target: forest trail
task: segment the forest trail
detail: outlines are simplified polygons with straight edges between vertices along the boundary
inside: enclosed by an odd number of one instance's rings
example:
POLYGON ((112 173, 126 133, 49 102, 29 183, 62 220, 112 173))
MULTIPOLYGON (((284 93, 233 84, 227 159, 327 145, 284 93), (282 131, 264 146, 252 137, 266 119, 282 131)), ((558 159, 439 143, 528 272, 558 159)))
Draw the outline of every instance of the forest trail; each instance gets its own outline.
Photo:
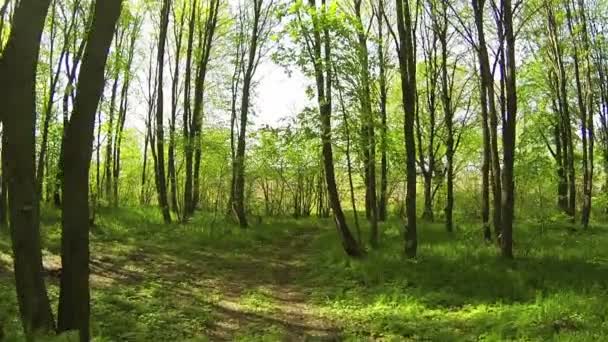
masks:
POLYGON ((338 341, 340 333, 337 323, 320 316, 308 302, 309 291, 299 284, 306 273, 307 261, 313 251, 310 247, 311 243, 317 237, 320 228, 307 226, 290 229, 291 233, 264 246, 264 252, 249 251, 251 260, 256 260, 255 265, 250 267, 236 264, 228 265, 237 277, 242 276, 241 281, 218 284, 217 290, 222 293, 222 297, 216 304, 215 320, 211 328, 210 339, 232 341, 239 331, 259 329, 266 332, 270 329, 279 328, 282 339, 292 341, 338 341))
MULTIPOLYGON (((205 336, 212 341, 233 341, 243 338, 275 336, 277 340, 294 341, 339 341, 340 329, 337 323, 321 315, 310 302, 310 295, 315 290, 301 285, 306 282, 307 273, 311 266, 310 258, 314 252, 312 243, 322 232, 322 228, 311 225, 297 224, 272 229, 272 235, 265 231, 265 226, 253 227, 247 232, 232 232, 227 246, 204 245, 199 247, 184 244, 197 244, 186 237, 173 241, 154 238, 120 247, 120 251, 108 249, 107 242, 95 242, 100 251, 91 259, 93 292, 105 294, 109 288, 136 288, 135 294, 112 293, 112 298, 141 297, 140 293, 147 293, 153 288, 153 297, 139 299, 146 309, 157 307, 169 311, 164 316, 176 315, 183 327, 172 326, 173 332, 186 338, 205 336), (241 233, 243 240, 241 244, 233 242, 241 233)), ((136 331, 140 322, 125 327, 125 331, 136 331)))

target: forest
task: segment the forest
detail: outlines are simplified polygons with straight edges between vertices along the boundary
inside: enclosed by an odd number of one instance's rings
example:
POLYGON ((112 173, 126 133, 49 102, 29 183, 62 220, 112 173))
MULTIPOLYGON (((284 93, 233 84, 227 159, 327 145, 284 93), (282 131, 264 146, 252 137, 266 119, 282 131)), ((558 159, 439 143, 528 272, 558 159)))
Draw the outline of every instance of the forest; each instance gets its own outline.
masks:
POLYGON ((0 341, 608 341, 608 0, 0 0, 0 341))

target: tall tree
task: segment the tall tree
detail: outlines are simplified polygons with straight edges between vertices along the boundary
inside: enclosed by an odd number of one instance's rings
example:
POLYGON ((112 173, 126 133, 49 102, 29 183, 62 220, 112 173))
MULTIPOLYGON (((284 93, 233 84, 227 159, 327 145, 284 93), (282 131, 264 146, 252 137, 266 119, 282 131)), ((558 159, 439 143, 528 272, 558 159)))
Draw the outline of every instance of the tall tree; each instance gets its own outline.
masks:
POLYGON ((376 144, 374 112, 372 109, 372 101, 370 67, 368 46, 368 34, 363 20, 362 9, 362 0, 354 0, 354 4, 356 23, 357 49, 357 59, 359 63, 359 76, 360 80, 358 90, 362 123, 363 137, 366 190, 366 209, 368 218, 370 225, 370 233, 369 242, 372 247, 377 247, 379 238, 378 225, 378 213, 376 180, 376 144))
POLYGON ((211 52, 218 22, 219 6, 219 0, 209 0, 206 16, 201 28, 199 30, 199 52, 196 67, 197 72, 195 77, 194 96, 194 103, 190 118, 188 140, 185 145, 186 147, 186 176, 184 210, 184 214, 185 218, 192 216, 198 203, 200 188, 200 164, 202 155, 201 142, 205 84, 211 52))
POLYGON ((65 177, 70 182, 63 182, 62 250, 62 269, 60 285, 59 312, 58 331, 78 330, 81 342, 90 340, 89 321, 90 310, 89 267, 89 171, 94 133, 95 114, 104 88, 104 72, 112 39, 121 10, 122 0, 106 0, 96 2, 92 25, 88 34, 86 47, 76 89, 76 96, 73 112, 68 125, 66 135, 64 167, 65 177))
POLYGON ((184 1, 182 6, 181 15, 177 15, 176 6, 173 6, 172 16, 175 23, 173 27, 173 33, 175 44, 174 59, 172 76, 171 95, 171 117, 169 123, 169 135, 168 158, 168 174, 171 198, 170 199, 171 208, 179 217, 179 212, 177 196, 177 181, 176 158, 176 127, 179 97, 180 93, 179 85, 180 81, 183 34, 185 22, 186 10, 187 1, 184 1))
POLYGON ((505 38, 505 74, 506 111, 503 120, 502 138, 503 136, 503 147, 502 200, 501 246, 502 255, 507 258, 513 258, 513 253, 512 249, 513 241, 512 235, 513 231, 514 208, 515 198, 514 160, 515 154, 516 132, 517 100, 516 72, 515 51, 515 35, 513 23, 513 9, 511 0, 501 0, 501 7, 502 15, 501 22, 504 28, 505 38))
POLYGON ((380 172, 380 192, 378 200, 378 220, 383 221, 387 219, 388 192, 388 175, 389 171, 388 158, 388 117, 387 113, 388 93, 388 67, 389 59, 385 50, 386 49, 384 29, 386 24, 384 20, 384 0, 380 0, 376 11, 378 30, 378 61, 379 73, 378 77, 380 116, 381 116, 380 137, 380 149, 381 153, 380 172))
MULTIPOLYGON (((331 14, 326 0, 321 0, 320 8, 315 0, 309 0, 307 5, 301 10, 310 15, 312 27, 307 27, 300 11, 297 12, 299 26, 304 35, 308 61, 313 66, 316 86, 321 128, 322 154, 324 177, 329 203, 333 212, 337 230, 346 253, 351 256, 361 256, 363 251, 353 236, 347 224, 341 204, 336 182, 332 143, 332 126, 331 122, 332 110, 332 92, 333 82, 332 61, 331 40, 329 24, 331 14)), ((319 203, 323 201, 322 197, 323 189, 319 188, 319 203)), ((322 208, 320 203, 318 210, 322 208)))
MULTIPOLYGON (((247 52, 247 59, 240 62, 245 63, 240 67, 244 69, 242 77, 243 82, 240 109, 240 117, 237 147, 233 165, 234 171, 234 183, 231 187, 233 189, 233 211, 237 217, 240 226, 244 228, 248 225, 247 221, 244 201, 245 193, 245 158, 246 138, 252 83, 253 79, 263 53, 264 44, 268 39, 270 31, 270 18, 274 4, 273 0, 266 2, 262 0, 253 0, 251 14, 252 18, 247 18, 247 14, 248 9, 240 8, 241 13, 240 25, 245 25, 247 20, 251 19, 250 32, 246 39, 239 39, 240 44, 248 42, 248 46, 240 48, 243 53, 247 52)), ((240 30, 244 31, 245 27, 240 30)))
POLYGON ((404 114, 404 129, 406 156, 406 173, 407 177, 406 194, 406 210, 407 222, 405 228, 405 254, 411 258, 416 257, 417 247, 416 206, 416 150, 414 134, 414 128, 416 105, 416 56, 414 40, 414 28, 412 24, 412 13, 409 1, 400 0, 396 0, 396 8, 398 39, 397 50, 401 83, 402 103, 404 114))
POLYGON ((165 166, 164 129, 164 63, 165 51, 169 21, 169 16, 171 5, 171 0, 163 0, 160 15, 160 32, 158 41, 157 58, 157 75, 156 118, 156 157, 155 170, 157 189, 158 201, 165 223, 171 223, 171 216, 168 202, 165 166))
POLYGON ((485 23, 484 16, 485 0, 472 0, 477 36, 477 45, 476 47, 479 66, 481 117, 482 115, 483 151, 482 180, 482 221, 485 240, 491 240, 491 233, 489 219, 489 175, 490 163, 492 166, 492 173, 493 177, 492 187, 494 210, 493 221, 496 238, 500 235, 501 209, 500 201, 501 197, 500 166, 500 161, 498 157, 496 122, 497 114, 495 100, 495 90, 494 78, 491 70, 485 33, 485 23))
POLYGON ((6 175, 8 179, 8 196, 10 211, 10 225, 17 296, 21 318, 26 335, 32 340, 34 334, 52 332, 54 321, 43 276, 41 246, 39 226, 39 205, 36 190, 35 165, 35 154, 36 100, 35 89, 36 73, 41 37, 47 13, 49 8, 50 0, 21 0, 15 11, 9 38, 0 60, 0 103, 0 119, 4 126, 3 134, 6 138, 5 150, 6 156, 6 175))

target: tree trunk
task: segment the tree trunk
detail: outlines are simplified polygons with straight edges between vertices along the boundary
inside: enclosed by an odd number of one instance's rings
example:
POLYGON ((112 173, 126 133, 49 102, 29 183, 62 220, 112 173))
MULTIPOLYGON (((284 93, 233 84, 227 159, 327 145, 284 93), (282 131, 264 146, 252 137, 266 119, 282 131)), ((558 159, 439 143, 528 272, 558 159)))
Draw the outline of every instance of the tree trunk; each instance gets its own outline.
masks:
MULTIPOLYGON (((330 204, 333 211, 337 230, 341 240, 345 252, 350 256, 360 256, 363 252, 348 227, 341 205, 335 177, 334 164, 332 146, 332 130, 331 121, 332 107, 331 103, 332 95, 332 81, 331 44, 328 28, 321 28, 320 17, 325 14, 326 6, 326 0, 321 0, 322 12, 317 8, 315 0, 309 0, 309 7, 315 11, 312 15, 313 29, 311 42, 313 49, 312 61, 314 68, 321 125, 321 130, 322 150, 325 179, 330 204)), ((322 198, 319 195, 321 203, 322 198)))
POLYGON ((416 256, 417 248, 416 205, 416 158, 414 134, 414 128, 416 101, 416 82, 415 59, 416 54, 414 50, 413 35, 411 19, 410 4, 401 0, 396 0, 396 6, 397 24, 399 40, 398 52, 400 72, 402 88, 402 98, 404 114, 404 131, 405 139, 407 180, 406 207, 407 223, 405 229, 405 254, 412 259, 416 256))
MULTIPOLYGON (((492 159, 493 151, 493 144, 490 142, 491 138, 489 122, 488 118, 491 114, 496 119, 496 110, 494 100, 494 83, 490 68, 484 29, 484 22, 483 15, 485 0, 472 0, 472 6, 474 11, 478 40, 478 55, 480 75, 480 95, 482 122, 483 144, 482 185, 482 221, 485 241, 492 241, 489 219, 489 171, 491 161, 493 174, 495 175, 492 188, 494 196, 494 227, 496 236, 500 235, 500 224, 497 225, 497 218, 500 217, 500 207, 496 208, 496 202, 500 200, 498 189, 500 189, 500 164, 496 170, 496 164, 492 161, 498 161, 496 155, 492 159)), ((495 130, 493 137, 497 134, 495 130)))
POLYGON ((158 187, 158 203, 161 209, 165 224, 171 222, 171 216, 168 203, 165 167, 164 130, 164 121, 163 117, 164 111, 164 81, 164 59, 169 18, 169 14, 171 5, 171 0, 163 0, 161 11, 160 36, 159 34, 157 57, 158 78, 156 103, 156 176, 158 187))
POLYGON ((89 321, 90 307, 89 276, 89 168, 91 157, 95 118, 96 111, 104 88, 104 71, 112 39, 121 10, 122 0, 107 0, 96 3, 93 23, 88 35, 86 48, 78 80, 73 113, 66 132, 65 157, 65 177, 71 181, 63 183, 62 252, 62 268, 59 305, 59 331, 78 330, 81 342, 90 340, 89 321))
POLYGON ((204 25, 204 29, 199 38, 199 45, 201 45, 201 51, 197 66, 198 70, 196 77, 195 86, 194 105, 189 132, 189 139, 187 143, 188 148, 186 152, 187 176, 186 192, 191 193, 191 197, 187 198, 185 202, 189 204, 185 208, 185 217, 191 217, 194 212, 200 196, 200 164, 202 155, 201 146, 201 136, 203 113, 203 103, 207 70, 218 17, 219 0, 211 0, 208 13, 204 25))
POLYGON ((183 214, 182 221, 186 222, 190 216, 193 206, 192 201, 193 193, 192 189, 193 181, 192 177, 193 159, 193 147, 190 140, 191 122, 191 90, 192 68, 193 45, 194 41, 196 14, 196 9, 199 3, 195 0, 192 5, 189 20, 188 38, 185 71, 183 125, 184 153, 185 163, 185 176, 184 191, 183 214))
POLYGON ((511 0, 503 0, 501 3, 503 16, 502 23, 504 27, 506 47, 505 55, 506 73, 505 85, 506 99, 506 115, 504 120, 503 135, 503 163, 502 206, 501 245, 502 255, 507 258, 513 258, 513 253, 512 249, 513 239, 514 199, 515 184, 513 171, 514 165, 516 134, 517 97, 516 78, 515 49, 515 38, 512 19, 513 14, 511 0))
POLYGON ((379 77, 380 108, 381 122, 380 144, 381 154, 381 171, 380 192, 378 210, 378 221, 385 221, 387 218, 388 194, 388 157, 387 153, 388 145, 388 141, 387 133, 388 129, 387 114, 388 92, 386 69, 387 61, 385 57, 383 28, 384 28, 383 16, 384 10, 384 0, 379 0, 379 10, 377 15, 378 25, 378 43, 379 77))
POLYGON ((177 198, 177 178, 175 161, 176 129, 177 111, 178 105, 180 73, 181 53, 183 34, 183 28, 185 23, 186 7, 186 2, 184 2, 180 18, 178 19, 174 10, 173 15, 175 23, 174 28, 174 37, 176 42, 175 51, 174 67, 172 79, 171 100, 171 108, 170 131, 168 153, 168 175, 170 186, 171 200, 171 208, 177 215, 179 218, 179 210, 177 198))
POLYGON ((1 140, 1 145, 0 166, 1 170, 0 179, 0 227, 5 227, 8 223, 8 165, 7 148, 8 146, 6 130, 6 125, 3 125, 3 130, 1 140))
POLYGON ((35 91, 36 71, 41 37, 50 0, 21 0, 20 5, 16 8, 9 38, 0 60, 0 118, 4 125, 6 157, 5 171, 8 178, 8 197, 10 209, 10 225, 17 296, 21 318, 26 335, 31 341, 36 333, 49 333, 53 329, 54 321, 43 277, 41 246, 39 226, 39 205, 36 190, 35 165, 35 152, 36 144, 35 137, 36 117, 35 113, 36 103, 35 91))
POLYGON ((375 126, 374 113, 372 109, 369 63, 369 54, 367 46, 367 37, 363 28, 364 26, 361 11, 362 0, 355 0, 355 10, 357 21, 358 58, 360 65, 360 91, 359 95, 361 115, 363 123, 362 126, 364 131, 364 143, 366 168, 366 198, 368 218, 370 225, 370 234, 369 241, 372 248, 376 248, 379 242, 378 221, 378 210, 376 182, 376 149, 375 126))
POLYGON ((448 31, 447 5, 443 2, 441 15, 442 21, 438 31, 441 48, 441 71, 442 93, 442 98, 444 113, 444 119, 447 133, 446 142, 446 200, 445 211, 446 229, 449 233, 453 231, 453 219, 454 191, 453 187, 454 173, 454 157, 455 153, 453 119, 454 121, 454 110, 452 102, 452 96, 453 80, 450 80, 448 72, 448 31))
POLYGON ((245 71, 243 75, 243 82, 240 113, 240 130, 238 136, 237 147, 235 159, 234 191, 233 196, 233 209, 239 222, 240 228, 246 228, 248 225, 246 214, 244 201, 245 177, 245 158, 246 136, 250 103, 250 93, 252 80, 257 65, 259 38, 260 33, 263 28, 264 22, 260 23, 261 20, 263 0, 253 0, 253 21, 251 35, 249 39, 248 54, 245 71))

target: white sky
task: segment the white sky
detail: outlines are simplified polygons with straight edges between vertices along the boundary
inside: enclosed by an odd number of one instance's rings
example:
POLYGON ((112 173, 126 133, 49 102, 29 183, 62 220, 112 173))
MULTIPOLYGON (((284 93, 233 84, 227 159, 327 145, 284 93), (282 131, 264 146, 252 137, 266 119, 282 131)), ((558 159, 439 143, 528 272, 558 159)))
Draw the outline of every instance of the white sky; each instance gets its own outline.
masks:
POLYGON ((292 68, 291 76, 287 74, 284 68, 272 62, 267 60, 260 65, 256 75, 259 82, 257 89, 255 90, 254 109, 257 115, 252 119, 256 126, 266 125, 277 126, 283 118, 293 116, 304 109, 308 102, 305 93, 306 86, 310 81, 296 68, 292 68))

